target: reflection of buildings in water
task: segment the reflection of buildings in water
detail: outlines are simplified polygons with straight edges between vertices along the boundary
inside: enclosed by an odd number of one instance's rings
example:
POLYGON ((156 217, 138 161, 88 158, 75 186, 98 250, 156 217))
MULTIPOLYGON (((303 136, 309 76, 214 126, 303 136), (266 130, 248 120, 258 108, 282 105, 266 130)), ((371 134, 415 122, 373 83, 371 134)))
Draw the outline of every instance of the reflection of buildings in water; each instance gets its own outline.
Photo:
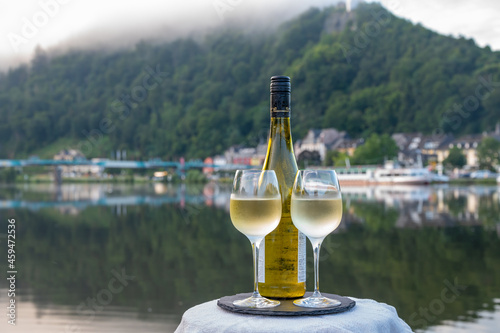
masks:
MULTIPOLYGON (((377 186, 375 187, 347 187, 343 189, 343 196, 346 201, 347 215, 355 215, 357 211, 350 206, 356 202, 378 202, 382 204, 381 209, 395 208, 400 212, 395 226, 407 228, 427 226, 436 226, 443 227, 459 225, 472 226, 480 225, 484 223, 479 214, 479 205, 481 198, 492 198, 496 205, 500 206, 499 196, 500 187, 463 187, 451 188, 447 186, 377 186), (459 211, 450 211, 450 203, 454 199, 458 204, 459 211), (461 201, 465 204, 460 205, 461 201)), ((356 218, 348 217, 351 221, 356 222, 356 218)))
POLYGON ((373 201, 384 202, 384 204, 390 207, 397 207, 401 202, 408 201, 428 200, 428 199, 432 192, 432 188, 428 186, 410 186, 406 185, 396 186, 382 185, 378 186, 343 187, 342 191, 343 198, 351 198, 356 200, 373 201))
POLYGON ((93 186, 90 184, 67 184, 57 187, 57 196, 58 201, 83 201, 88 200, 93 201, 97 201, 106 195, 106 192, 111 189, 111 185, 103 186, 93 186))
POLYGON ((165 194, 167 191, 168 190, 166 185, 163 183, 154 183, 153 186, 155 194, 162 195, 160 194, 165 194))
POLYGON ((57 207, 57 211, 61 214, 66 215, 70 215, 74 216, 79 214, 80 210, 78 208, 71 206, 67 206, 65 207, 57 207))
POLYGON ((205 185, 203 189, 203 196, 206 198, 205 203, 206 206, 210 207, 214 205, 214 199, 219 193, 219 186, 218 184, 214 182, 210 182, 205 185))
POLYGON ((474 214, 460 214, 456 217, 446 212, 440 212, 435 209, 435 207, 425 203, 421 210, 418 202, 407 202, 400 207, 400 214, 396 222, 396 226, 402 228, 409 228, 430 226, 443 227, 449 227, 459 225, 468 225, 473 226, 482 224, 474 214))
MULTIPOLYGON (((356 205, 363 203, 380 203, 380 209, 394 209, 398 211, 398 217, 395 223, 396 227, 409 228, 428 226, 483 225, 485 220, 484 214, 489 214, 489 225, 500 230, 500 217, 495 221, 495 212, 500 211, 500 187, 475 186, 465 187, 456 187, 445 185, 437 186, 379 186, 345 187, 342 192, 345 203, 344 221, 339 229, 347 227, 351 223, 364 223, 356 214, 356 205)), ((147 185, 97 184, 63 184, 59 187, 52 184, 40 184, 36 186, 23 186, 12 196, 16 199, 0 201, 0 208, 26 208, 34 210, 46 207, 57 208, 61 213, 75 215, 89 206, 111 206, 115 215, 126 215, 128 206, 147 205, 180 204, 180 208, 184 209, 187 203, 191 206, 201 205, 212 206, 229 211, 230 193, 230 185, 214 183, 206 183, 203 187, 156 183, 147 185), (48 194, 42 197, 50 199, 38 201, 23 200, 23 197, 34 197, 26 192, 48 194)))
POLYGON ((470 213, 475 214, 473 213, 477 212, 478 207, 478 203, 475 195, 471 193, 467 193, 467 212, 470 213))
POLYGON ((214 203, 215 207, 222 209, 223 209, 228 212, 229 212, 230 204, 230 191, 225 191, 223 192, 222 192, 214 198, 214 203))
POLYGON ((219 190, 219 188, 218 184, 214 182, 209 182, 211 183, 207 183, 203 188, 203 195, 207 197, 212 197, 218 194, 219 190))
POLYGON ((8 196, 9 200, 0 200, 0 208, 25 208, 36 211, 42 208, 53 208, 64 214, 75 215, 90 206, 110 206, 116 215, 126 215, 128 206, 143 205, 155 205, 179 203, 183 200, 196 204, 203 204, 206 199, 200 189, 199 193, 189 194, 180 186, 173 186, 169 184, 143 184, 139 185, 115 184, 63 184, 59 186, 52 184, 25 184, 24 186, 16 187, 14 193, 8 196))
POLYGON ((118 205, 113 206, 113 211, 116 216, 120 216, 128 214, 127 213, 127 207, 126 205, 122 205, 118 204, 118 205))

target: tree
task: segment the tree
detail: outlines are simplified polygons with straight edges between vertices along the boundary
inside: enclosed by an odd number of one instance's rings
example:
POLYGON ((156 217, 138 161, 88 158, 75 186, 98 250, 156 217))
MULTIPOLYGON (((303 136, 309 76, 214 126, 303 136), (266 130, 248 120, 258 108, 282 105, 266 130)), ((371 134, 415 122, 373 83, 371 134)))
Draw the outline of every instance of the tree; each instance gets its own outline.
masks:
POLYGON ((47 52, 38 45, 36 46, 34 56, 31 62, 31 65, 32 71, 36 72, 40 72, 44 70, 48 67, 49 61, 48 57, 47 52))
POLYGON ((261 130, 268 127, 268 80, 271 73, 285 73, 292 77, 294 93, 293 135, 303 136, 309 129, 334 127, 355 137, 377 133, 414 132, 431 133, 438 128, 456 135, 478 133, 491 128, 500 113, 500 93, 482 99, 466 119, 457 114, 454 106, 480 84, 496 84, 500 79, 500 53, 479 47, 470 40, 445 37, 393 16, 380 32, 364 38, 374 20, 372 13, 384 16, 392 15, 377 4, 357 6, 353 20, 341 20, 332 25, 331 17, 344 17, 344 9, 335 8, 313 9, 289 21, 274 32, 249 34, 238 28, 211 32, 204 39, 183 38, 164 43, 140 42, 135 48, 105 52, 97 50, 74 50, 63 53, 46 52, 38 47, 31 64, 12 67, 0 75, 0 158, 38 155, 43 158, 51 158, 45 153, 58 147, 86 141, 88 157, 107 157, 112 149, 127 149, 128 156, 143 159, 159 156, 164 159, 203 158, 216 155, 233 145, 246 145, 259 139, 261 130), (90 133, 90 143, 85 133, 90 133))
POLYGON ((499 141, 492 137, 485 137, 481 142, 478 147, 477 151, 479 163, 480 168, 487 169, 492 171, 496 171, 494 167, 500 163, 500 141, 499 141))
POLYGON ((454 147, 450 149, 448 157, 443 161, 443 164, 450 167, 455 168, 462 168, 466 163, 466 157, 463 155, 462 150, 457 147, 454 147))
POLYGON ((376 134, 372 134, 366 141, 363 145, 359 147, 355 150, 354 155, 352 159, 352 164, 356 165, 363 164, 379 164, 383 163, 385 159, 391 159, 397 156, 398 151, 398 147, 395 142, 388 134, 384 134, 380 136, 376 134))
POLYGON ((327 151, 326 156, 324 162, 323 161, 324 166, 330 166, 332 165, 336 167, 342 167, 346 166, 346 158, 349 158, 349 155, 345 153, 335 150, 329 150, 331 151, 327 151))

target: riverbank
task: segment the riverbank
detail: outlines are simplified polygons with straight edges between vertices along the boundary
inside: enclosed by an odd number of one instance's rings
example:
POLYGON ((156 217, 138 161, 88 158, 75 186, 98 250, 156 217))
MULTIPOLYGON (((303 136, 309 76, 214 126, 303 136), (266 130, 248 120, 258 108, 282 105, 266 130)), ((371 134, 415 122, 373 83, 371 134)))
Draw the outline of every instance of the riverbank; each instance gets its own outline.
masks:
MULTIPOLYGON (((61 178, 61 183, 68 184, 96 183, 100 184, 113 183, 186 183, 194 184, 205 183, 210 180, 205 177, 193 176, 189 175, 183 180, 179 177, 174 177, 170 179, 156 179, 152 177, 139 175, 112 175, 114 176, 102 177, 92 177, 86 176, 66 178, 61 178)), ((27 183, 31 184, 44 183, 54 183, 56 182, 53 175, 39 174, 29 176, 19 175, 14 179, 7 181, 0 181, 0 184, 22 184, 27 183)), ((220 182, 228 182, 225 178, 220 180, 220 182)))
POLYGON ((495 178, 478 179, 464 178, 460 178, 456 179, 450 179, 449 183, 447 184, 456 185, 497 185, 497 182, 495 178))
MULTIPOLYGON (((96 183, 100 183, 104 184, 109 183, 191 183, 189 184, 205 183, 209 181, 208 179, 202 181, 200 180, 194 180, 190 179, 170 181, 160 181, 151 179, 148 177, 137 176, 131 177, 127 176, 108 178, 92 178, 88 177, 78 178, 66 178, 62 180, 62 183, 69 184, 96 183)), ((498 184, 495 179, 455 179, 443 184, 456 185, 481 185, 494 186, 498 184)), ((13 182, 8 182, 11 183, 17 184, 30 183, 53 183, 55 179, 48 177, 31 177, 27 179, 17 179, 13 182)), ((232 183, 233 179, 231 178, 220 178, 215 180, 218 183, 232 183)), ((362 186, 376 186, 376 184, 364 185, 362 186)), ((6 182, 0 182, 1 184, 6 182)))
MULTIPOLYGON (((132 183, 136 182, 141 183, 154 182, 148 178, 150 177, 141 176, 137 176, 125 175, 123 176, 120 175, 116 176, 103 178, 91 177, 80 177, 64 178, 60 181, 63 183, 76 183, 74 184, 83 183, 132 183)), ((55 181, 54 176, 44 175, 33 175, 35 176, 26 177, 18 176, 12 183, 20 184, 25 183, 54 183, 55 181)))
MULTIPOLYGON (((148 175, 132 174, 133 173, 108 175, 101 177, 83 176, 71 177, 65 177, 61 179, 62 183, 72 184, 85 183, 156 183, 160 182, 167 183, 205 183, 209 181, 215 181, 219 183, 232 183, 233 177, 229 174, 221 175, 208 179, 204 174, 197 170, 189 170, 183 179, 177 175, 175 175, 161 179, 155 178, 148 175)), ((39 173, 33 174, 12 174, 11 177, 4 177, 0 178, 0 183, 14 183, 18 184, 27 183, 51 183, 55 182, 53 174, 39 173)), ((443 184, 458 185, 488 185, 493 186, 497 184, 496 178, 480 179, 462 178, 457 178, 443 184)), ((372 185, 364 184, 361 186, 374 186, 372 185)))

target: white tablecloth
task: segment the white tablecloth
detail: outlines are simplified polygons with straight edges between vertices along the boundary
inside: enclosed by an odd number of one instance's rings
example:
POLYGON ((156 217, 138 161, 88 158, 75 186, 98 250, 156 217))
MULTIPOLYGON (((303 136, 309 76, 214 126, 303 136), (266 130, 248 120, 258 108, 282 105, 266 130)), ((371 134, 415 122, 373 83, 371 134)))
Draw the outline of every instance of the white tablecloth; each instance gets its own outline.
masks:
POLYGON ((237 332, 261 333, 276 332, 310 332, 373 333, 377 332, 384 333, 399 333, 412 332, 411 328, 399 317, 395 308, 387 304, 368 299, 358 299, 349 297, 356 301, 356 306, 345 313, 317 316, 284 317, 272 316, 246 315, 233 313, 217 307, 217 300, 210 301, 196 306, 187 310, 183 315, 182 320, 174 333, 217 333, 226 332, 230 333, 237 332))

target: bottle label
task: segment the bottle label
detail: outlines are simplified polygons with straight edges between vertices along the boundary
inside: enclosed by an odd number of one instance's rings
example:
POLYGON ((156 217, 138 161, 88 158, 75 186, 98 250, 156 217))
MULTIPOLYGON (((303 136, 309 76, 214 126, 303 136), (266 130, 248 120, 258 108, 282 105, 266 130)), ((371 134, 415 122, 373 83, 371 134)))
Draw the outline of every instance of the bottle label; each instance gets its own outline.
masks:
POLYGON ((299 231, 298 240, 298 283, 305 282, 306 282, 306 235, 299 231))
POLYGON ((265 283, 265 238, 261 243, 259 249, 258 268, 258 282, 261 283, 265 283))

